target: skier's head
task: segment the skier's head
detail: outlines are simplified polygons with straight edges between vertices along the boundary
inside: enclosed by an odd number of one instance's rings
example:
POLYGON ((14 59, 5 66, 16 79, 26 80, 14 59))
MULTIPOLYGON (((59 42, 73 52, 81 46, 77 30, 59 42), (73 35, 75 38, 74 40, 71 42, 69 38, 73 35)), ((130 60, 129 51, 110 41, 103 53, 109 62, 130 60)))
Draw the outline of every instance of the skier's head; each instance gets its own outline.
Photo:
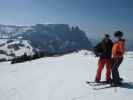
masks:
POLYGON ((106 42, 108 42, 110 39, 110 35, 108 34, 104 34, 104 36, 103 40, 106 42))
POLYGON ((108 34, 104 34, 105 38, 110 38, 110 35, 108 34))
POLYGON ((114 33, 114 37, 119 38, 117 39, 121 39, 123 36, 123 32, 119 31, 117 31, 114 33))

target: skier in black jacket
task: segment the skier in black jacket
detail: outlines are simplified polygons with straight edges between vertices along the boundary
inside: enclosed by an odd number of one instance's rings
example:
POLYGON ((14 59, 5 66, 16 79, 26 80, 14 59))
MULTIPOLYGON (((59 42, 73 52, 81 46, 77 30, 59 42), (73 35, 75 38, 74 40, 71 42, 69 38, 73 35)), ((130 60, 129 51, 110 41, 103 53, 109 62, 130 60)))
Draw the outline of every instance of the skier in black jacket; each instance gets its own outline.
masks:
POLYGON ((111 81, 111 62, 112 48, 113 44, 112 40, 111 40, 109 35, 107 34, 106 33, 102 41, 97 45, 96 46, 95 48, 94 46, 94 52, 97 57, 99 57, 98 66, 97 72, 95 80, 95 82, 100 82, 101 78, 101 73, 105 65, 106 65, 106 71, 107 69, 106 74, 106 81, 109 82, 111 81))

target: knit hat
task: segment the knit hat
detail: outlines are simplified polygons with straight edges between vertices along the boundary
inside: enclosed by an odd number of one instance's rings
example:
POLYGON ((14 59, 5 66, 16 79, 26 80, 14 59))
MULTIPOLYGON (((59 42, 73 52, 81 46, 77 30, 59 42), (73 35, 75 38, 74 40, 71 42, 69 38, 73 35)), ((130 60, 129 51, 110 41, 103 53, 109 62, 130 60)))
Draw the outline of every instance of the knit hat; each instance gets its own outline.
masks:
POLYGON ((114 34, 115 37, 123 37, 123 32, 119 31, 116 31, 114 34))

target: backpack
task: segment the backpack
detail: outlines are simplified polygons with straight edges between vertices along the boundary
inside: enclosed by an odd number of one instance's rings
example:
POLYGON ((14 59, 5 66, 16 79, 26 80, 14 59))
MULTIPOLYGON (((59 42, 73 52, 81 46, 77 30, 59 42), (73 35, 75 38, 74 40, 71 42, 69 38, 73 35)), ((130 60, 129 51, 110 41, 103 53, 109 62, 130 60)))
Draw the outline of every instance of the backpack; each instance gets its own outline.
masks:
POLYGON ((122 39, 120 40, 115 43, 114 44, 112 50, 112 54, 114 58, 123 57, 125 50, 125 41, 126 40, 122 39))

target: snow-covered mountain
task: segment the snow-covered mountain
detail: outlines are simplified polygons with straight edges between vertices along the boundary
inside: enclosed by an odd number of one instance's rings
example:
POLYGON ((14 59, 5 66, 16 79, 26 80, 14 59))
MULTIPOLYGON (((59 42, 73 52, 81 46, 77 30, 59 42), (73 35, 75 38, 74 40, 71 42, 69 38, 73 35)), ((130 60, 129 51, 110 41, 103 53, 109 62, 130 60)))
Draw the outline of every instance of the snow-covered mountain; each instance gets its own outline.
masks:
POLYGON ((24 55, 25 52, 27 55, 33 55, 34 53, 34 51, 32 47, 29 42, 30 41, 25 40, 17 39, 8 40, 10 39, 0 39, 0 60, 9 60, 16 57, 24 55))
POLYGON ((3 35, 0 35, 1 37, 5 37, 16 38, 22 38, 31 42, 32 47, 36 48, 42 51, 55 52, 65 52, 78 50, 85 49, 90 49, 92 47, 91 44, 86 35, 85 32, 84 32, 77 27, 70 27, 69 25, 65 24, 35 24, 37 25, 27 26, 22 26, 4 25, 0 25, 0 33, 3 35))
POLYGON ((0 23, 0 59, 5 59, 9 58, 9 59, 16 55, 17 56, 24 54, 24 52, 28 54, 32 54, 33 50, 36 51, 46 52, 53 53, 65 53, 79 50, 84 49, 90 49, 92 46, 85 33, 76 26, 77 27, 70 27, 69 25, 65 24, 38 24, 30 26, 24 26, 6 25, 1 25, 0 23), (7 39, 8 37, 8 41, 7 39))
MULTIPOLYGON (((0 100, 113 100, 132 100, 133 96, 133 66, 132 68, 133 62, 133 52, 130 52, 126 54, 122 64, 120 67, 120 76, 123 77, 125 82, 130 82, 131 84, 124 87, 109 88, 105 89, 97 90, 93 90, 94 87, 90 86, 85 82, 88 81, 94 81, 95 76, 97 68, 97 64, 98 58, 94 57, 94 56, 91 52, 87 51, 80 51, 80 52, 62 56, 60 57, 53 57, 43 58, 36 60, 28 62, 12 65, 8 62, 0 63, 0 100)), ((106 79, 105 78, 105 70, 104 68, 102 76, 102 80, 106 79)), ((95 88, 99 88, 104 86, 98 86, 95 88)))

